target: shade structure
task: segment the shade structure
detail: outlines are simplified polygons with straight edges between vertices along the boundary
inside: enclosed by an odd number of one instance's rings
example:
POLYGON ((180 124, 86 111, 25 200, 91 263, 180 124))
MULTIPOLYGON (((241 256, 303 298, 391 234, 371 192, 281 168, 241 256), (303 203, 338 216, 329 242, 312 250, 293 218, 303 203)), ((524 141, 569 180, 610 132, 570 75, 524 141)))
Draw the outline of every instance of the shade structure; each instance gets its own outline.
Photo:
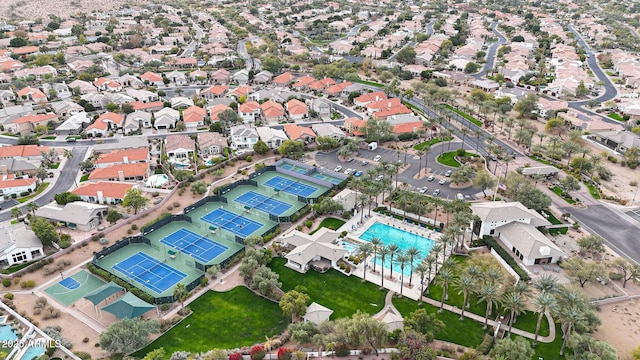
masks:
POLYGON ((304 321, 312 322, 317 325, 322 322, 328 320, 333 312, 333 310, 327 308, 317 303, 313 302, 312 304, 307 307, 306 313, 303 317, 304 321))
POLYGON ((118 292, 123 290, 123 288, 112 281, 85 295, 83 298, 92 302, 94 306, 98 304, 112 295, 118 292))
POLYGON ((142 315, 150 310, 155 308, 154 305, 147 303, 129 292, 111 304, 104 307, 101 309, 115 315, 119 319, 125 319, 123 318, 133 319, 142 315))

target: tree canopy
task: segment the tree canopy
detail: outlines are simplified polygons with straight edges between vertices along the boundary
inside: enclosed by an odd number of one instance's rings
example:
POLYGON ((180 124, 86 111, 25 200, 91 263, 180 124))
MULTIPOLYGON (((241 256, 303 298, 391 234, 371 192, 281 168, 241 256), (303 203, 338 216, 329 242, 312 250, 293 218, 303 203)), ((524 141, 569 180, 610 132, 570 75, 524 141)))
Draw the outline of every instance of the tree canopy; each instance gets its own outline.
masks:
POLYGON ((159 333, 159 325, 157 321, 153 320, 131 319, 123 319, 112 324, 104 331, 100 335, 100 344, 101 348, 111 353, 129 353, 143 347, 149 343, 149 335, 155 333, 159 333))

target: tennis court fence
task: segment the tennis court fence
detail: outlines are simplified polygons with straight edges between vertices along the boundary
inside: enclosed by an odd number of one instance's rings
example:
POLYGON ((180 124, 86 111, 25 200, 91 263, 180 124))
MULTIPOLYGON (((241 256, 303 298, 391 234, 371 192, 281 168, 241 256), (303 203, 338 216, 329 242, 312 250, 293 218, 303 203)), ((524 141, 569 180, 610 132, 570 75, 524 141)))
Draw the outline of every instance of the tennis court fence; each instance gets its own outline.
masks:
POLYGON ((116 241, 116 243, 100 251, 95 253, 93 259, 94 265, 97 260, 101 259, 106 256, 113 253, 118 250, 130 244, 138 243, 142 243, 150 245, 150 239, 143 236, 135 236, 131 237, 127 237, 120 240, 116 241))

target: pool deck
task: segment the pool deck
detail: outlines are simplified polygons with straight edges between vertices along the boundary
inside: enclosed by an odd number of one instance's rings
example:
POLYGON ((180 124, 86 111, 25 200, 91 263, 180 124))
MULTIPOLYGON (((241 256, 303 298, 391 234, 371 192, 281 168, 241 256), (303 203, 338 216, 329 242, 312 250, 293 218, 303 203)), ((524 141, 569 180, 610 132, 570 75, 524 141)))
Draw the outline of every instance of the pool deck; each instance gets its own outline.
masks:
MULTIPOLYGON (((436 241, 439 241, 440 233, 434 231, 427 228, 422 228, 412 224, 401 221, 390 216, 386 216, 372 211, 371 216, 363 219, 363 223, 360 223, 360 214, 359 212, 344 224, 338 231, 348 231, 347 240, 356 243, 360 243, 364 241, 359 238, 369 227, 378 222, 436 241)), ((382 278, 379 264, 374 274, 373 270, 372 256, 365 262, 361 262, 350 274, 364 279, 365 263, 367 264, 366 280, 378 285, 382 285, 382 278)), ((412 287, 408 286, 410 276, 404 275, 404 286, 402 290, 403 295, 414 300, 418 300, 420 296, 420 285, 419 274, 413 273, 412 287)), ((393 273, 393 279, 389 279, 389 271, 385 270, 384 288, 395 292, 399 294, 401 291, 401 274, 395 270, 393 273)), ((432 277, 435 277, 435 264, 432 268, 432 277)), ((439 262, 443 262, 442 253, 439 256, 439 262)), ((369 213, 365 208, 365 216, 369 213)), ((428 254, 422 254, 423 257, 428 254)))

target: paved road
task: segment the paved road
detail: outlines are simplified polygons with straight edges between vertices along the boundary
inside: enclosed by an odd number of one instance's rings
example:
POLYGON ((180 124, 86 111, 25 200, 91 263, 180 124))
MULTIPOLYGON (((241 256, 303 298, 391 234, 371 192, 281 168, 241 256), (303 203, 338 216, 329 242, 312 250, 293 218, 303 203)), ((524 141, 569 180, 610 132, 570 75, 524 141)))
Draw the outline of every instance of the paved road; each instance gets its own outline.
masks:
POLYGON ((196 49, 200 44, 202 39, 204 36, 204 32, 203 30, 193 19, 189 18, 189 20, 196 33, 195 38, 190 42, 185 50, 179 57, 190 57, 196 49))
MULTIPOLYGON (((457 149, 463 144, 459 141, 453 141, 450 143, 435 144, 427 155, 427 165, 430 170, 430 174, 434 175, 436 180, 432 182, 428 182, 426 178, 420 179, 413 178, 417 175, 419 168, 424 168, 425 159, 420 159, 416 156, 409 153, 405 154, 404 150, 399 153, 394 150, 383 148, 379 148, 373 151, 366 149, 358 149, 358 155, 353 162, 348 162, 338 160, 337 151, 329 153, 317 152, 315 158, 317 165, 330 170, 334 170, 338 166, 343 167, 339 172, 343 172, 349 168, 366 172, 379 163, 373 160, 377 155, 381 155, 381 161, 392 163, 399 160, 408 165, 403 168, 399 174, 398 179, 398 183, 406 183, 410 185, 414 188, 424 187, 428 187, 427 194, 432 194, 435 189, 441 189, 440 197, 452 199, 459 193, 471 196, 479 191, 471 187, 463 189, 451 189, 449 179, 444 178, 444 173, 448 170, 454 171, 455 168, 443 165, 437 162, 436 159, 441 153, 441 149, 445 152, 457 149), (447 180, 446 184, 442 185, 438 184, 438 181, 443 178, 447 180), (367 166, 362 166, 362 160, 366 160, 370 162, 367 166)), ((395 185, 395 176, 392 183, 395 185)))
MULTIPOLYGON (((80 162, 84 160, 88 149, 87 147, 76 147, 72 149, 73 157, 68 159, 55 183, 46 190, 38 199, 34 200, 38 205, 42 206, 51 202, 56 194, 71 190, 76 185, 75 180, 80 170, 79 167, 80 162)), ((11 214, 9 209, 4 211, 0 212, 0 222, 11 220, 11 214)), ((26 214, 26 203, 19 208, 26 214)))
POLYGON ((493 43, 488 49, 486 57, 486 61, 481 71, 475 74, 474 77, 478 79, 482 78, 487 71, 494 68, 497 50, 499 47, 506 43, 506 39, 497 29, 497 22, 492 22, 492 30, 494 34, 498 37, 498 41, 493 43))

